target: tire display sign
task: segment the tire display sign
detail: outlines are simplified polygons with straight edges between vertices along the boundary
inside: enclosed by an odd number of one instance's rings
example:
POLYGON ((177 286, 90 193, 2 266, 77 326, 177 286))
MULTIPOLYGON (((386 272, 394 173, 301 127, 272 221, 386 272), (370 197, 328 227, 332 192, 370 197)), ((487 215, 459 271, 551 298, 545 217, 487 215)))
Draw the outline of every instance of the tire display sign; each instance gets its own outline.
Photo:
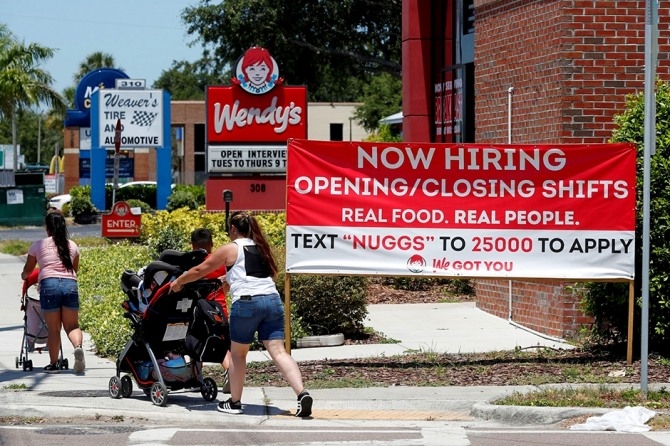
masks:
POLYGON ((99 142, 101 147, 114 149, 115 145, 116 128, 117 120, 121 121, 121 142, 120 147, 129 148, 136 148, 140 147, 151 148, 163 147, 163 90, 126 90, 104 89, 98 91, 99 99, 99 142))
POLYGON ((636 180, 636 150, 633 144, 575 144, 509 145, 413 143, 376 143, 293 140, 288 143, 286 271, 292 273, 306 273, 507 278, 608 279, 630 280, 634 278, 636 180))

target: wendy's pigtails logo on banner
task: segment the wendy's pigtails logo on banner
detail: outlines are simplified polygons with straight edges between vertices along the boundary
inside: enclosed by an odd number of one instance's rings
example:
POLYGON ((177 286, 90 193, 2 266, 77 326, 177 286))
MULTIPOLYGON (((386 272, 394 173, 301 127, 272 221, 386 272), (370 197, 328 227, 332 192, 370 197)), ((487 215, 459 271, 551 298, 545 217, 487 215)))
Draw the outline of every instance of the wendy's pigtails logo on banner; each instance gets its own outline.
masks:
POLYGON ((259 95, 264 94, 272 90, 275 86, 282 85, 284 80, 279 77, 279 70, 276 62, 267 49, 259 47, 252 47, 246 51, 236 64, 236 77, 232 79, 232 83, 239 86, 248 93, 259 95))
POLYGON ((409 271, 413 273, 422 273, 427 265, 426 261, 421 255, 415 254, 408 259, 407 266, 409 271))

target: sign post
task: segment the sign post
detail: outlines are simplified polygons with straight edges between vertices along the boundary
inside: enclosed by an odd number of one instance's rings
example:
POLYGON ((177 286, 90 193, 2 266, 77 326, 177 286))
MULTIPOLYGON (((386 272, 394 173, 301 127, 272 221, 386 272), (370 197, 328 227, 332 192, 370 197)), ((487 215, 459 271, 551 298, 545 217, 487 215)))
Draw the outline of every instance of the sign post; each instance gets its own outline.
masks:
POLYGON ((223 191, 223 198, 225 205, 225 229, 226 233, 228 233, 230 228, 229 222, 229 218, 230 204, 233 200, 233 193, 231 190, 227 189, 223 191))
POLYGON ((116 194, 118 187, 119 163, 119 156, 121 140, 121 133, 122 127, 120 119, 117 118, 116 126, 115 131, 114 146, 115 150, 114 159, 113 185, 112 202, 112 207, 116 202, 116 194))

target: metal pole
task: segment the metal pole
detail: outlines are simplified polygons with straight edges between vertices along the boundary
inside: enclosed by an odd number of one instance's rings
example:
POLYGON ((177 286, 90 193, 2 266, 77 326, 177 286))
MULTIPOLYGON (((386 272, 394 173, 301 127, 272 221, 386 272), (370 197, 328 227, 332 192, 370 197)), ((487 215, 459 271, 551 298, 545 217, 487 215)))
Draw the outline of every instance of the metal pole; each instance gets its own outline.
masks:
POLYGON ((648 389, 648 368, 649 294, 650 224, 649 220, 650 204, 650 158, 655 152, 655 81, 656 69, 658 14, 658 0, 646 0, 645 29, 645 47, 644 130, 643 188, 643 241, 642 264, 642 297, 641 320, 641 392, 646 396, 648 389))
POLYGON ((509 87, 508 90, 508 144, 512 144, 512 99, 514 88, 515 87, 509 87))
POLYGON ((40 113, 38 116, 38 131, 37 152, 37 162, 38 166, 40 164, 41 144, 41 128, 42 116, 40 113))

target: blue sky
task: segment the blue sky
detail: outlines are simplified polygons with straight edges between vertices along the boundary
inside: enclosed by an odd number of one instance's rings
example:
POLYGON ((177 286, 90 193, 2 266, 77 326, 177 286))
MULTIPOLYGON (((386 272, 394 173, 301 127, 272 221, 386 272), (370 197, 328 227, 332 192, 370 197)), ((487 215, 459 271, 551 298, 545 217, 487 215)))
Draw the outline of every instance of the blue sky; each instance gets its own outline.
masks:
POLYGON ((53 76, 55 88, 60 91, 69 86, 75 86, 73 77, 80 64, 89 54, 100 51, 111 54, 120 68, 131 78, 146 79, 147 87, 151 86, 161 73, 172 65, 173 60, 185 60, 192 62, 199 59, 202 50, 199 44, 190 48, 188 44, 195 40, 193 36, 188 36, 180 18, 183 8, 198 3, 175 0, 113 0, 106 2, 98 0, 0 0, 0 22, 5 23, 15 35, 26 43, 36 43, 56 49, 55 55, 43 67, 53 76))

